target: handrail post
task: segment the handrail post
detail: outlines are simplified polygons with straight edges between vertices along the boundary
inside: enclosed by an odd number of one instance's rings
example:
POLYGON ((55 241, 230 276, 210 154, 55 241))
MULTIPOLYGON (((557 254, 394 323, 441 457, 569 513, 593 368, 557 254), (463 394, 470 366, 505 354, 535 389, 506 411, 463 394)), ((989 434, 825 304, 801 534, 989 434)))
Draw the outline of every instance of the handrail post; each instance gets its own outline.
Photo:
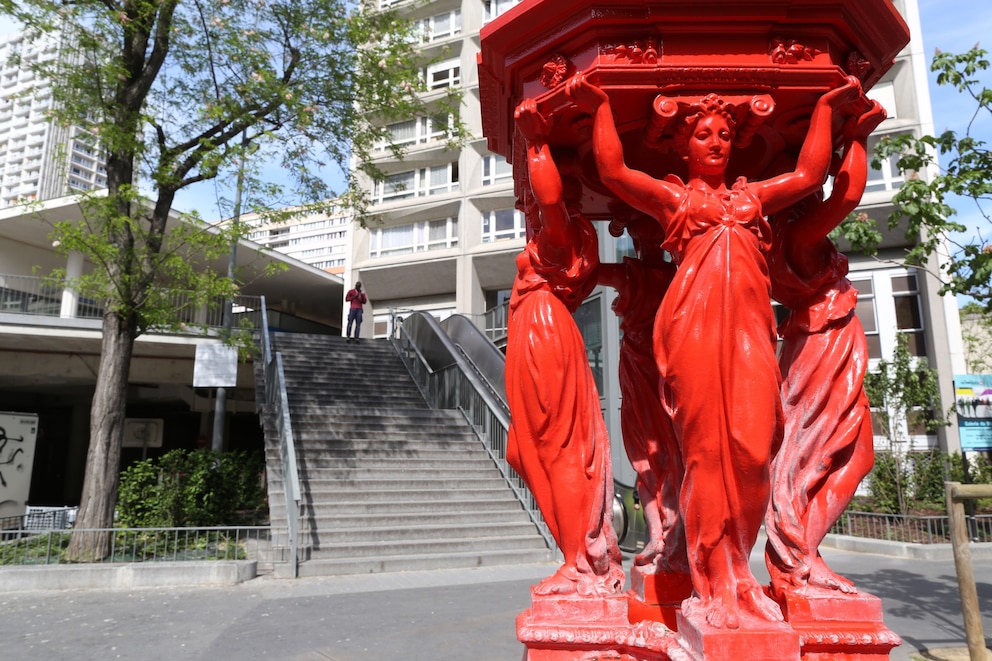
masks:
POLYGON ((965 516, 964 501, 973 498, 992 496, 992 485, 982 485, 985 489, 975 488, 980 485, 970 485, 964 489, 960 483, 947 481, 945 485, 947 506, 951 532, 951 541, 961 601, 968 650, 971 661, 988 661, 991 657, 987 651, 979 606, 976 584, 972 565, 967 522, 965 516))

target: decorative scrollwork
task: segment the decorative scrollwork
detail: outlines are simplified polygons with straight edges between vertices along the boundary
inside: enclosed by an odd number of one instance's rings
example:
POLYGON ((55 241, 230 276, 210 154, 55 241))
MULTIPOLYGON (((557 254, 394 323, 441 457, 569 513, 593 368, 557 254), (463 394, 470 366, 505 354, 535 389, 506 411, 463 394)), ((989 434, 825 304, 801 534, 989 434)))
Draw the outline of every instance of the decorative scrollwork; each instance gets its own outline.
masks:
POLYGON ((774 39, 770 55, 773 62, 777 64, 796 64, 802 61, 811 61, 822 52, 815 48, 804 45, 795 40, 774 39))
POLYGON ((657 64, 660 54, 660 42, 652 37, 644 40, 636 40, 631 43, 612 44, 605 47, 602 52, 606 55, 613 55, 613 62, 625 62, 631 64, 657 64))

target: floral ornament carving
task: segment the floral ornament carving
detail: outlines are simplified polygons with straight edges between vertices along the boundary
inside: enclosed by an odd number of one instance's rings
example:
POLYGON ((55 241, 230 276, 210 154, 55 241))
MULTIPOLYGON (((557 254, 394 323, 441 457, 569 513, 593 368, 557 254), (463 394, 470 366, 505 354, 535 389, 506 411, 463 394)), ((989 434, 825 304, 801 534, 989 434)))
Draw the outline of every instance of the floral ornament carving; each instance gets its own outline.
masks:
POLYGON ((859 51, 852 51, 848 56, 846 69, 848 73, 859 77, 863 77, 870 67, 870 63, 859 51))
POLYGON ((657 64, 660 50, 658 40, 650 38, 645 40, 635 40, 634 42, 627 44, 610 45, 603 50, 605 54, 612 55, 615 62, 619 62, 624 61, 630 64, 657 64))
POLYGON ((545 88, 550 89, 562 83, 574 74, 575 68, 573 63, 563 55, 559 54, 554 56, 547 62, 543 66, 540 81, 545 88))
POLYGON ((771 54, 772 61, 777 64, 796 64, 803 61, 811 61, 822 52, 815 48, 806 46, 795 40, 774 39, 771 54))

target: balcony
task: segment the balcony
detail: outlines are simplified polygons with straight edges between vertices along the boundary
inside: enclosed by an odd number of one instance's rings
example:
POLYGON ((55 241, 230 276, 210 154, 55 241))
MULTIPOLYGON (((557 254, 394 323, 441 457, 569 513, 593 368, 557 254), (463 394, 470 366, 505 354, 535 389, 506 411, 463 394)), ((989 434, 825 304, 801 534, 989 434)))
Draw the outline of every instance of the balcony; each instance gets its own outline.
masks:
MULTIPOLYGON (((42 317, 67 319, 62 316, 62 301, 65 288, 47 278, 0 274, 0 324, 13 324, 48 325, 42 317)), ((171 299, 175 315, 171 322, 150 331, 162 334, 199 335, 224 327, 223 318, 224 299, 219 298, 204 305, 194 305, 192 293, 177 291, 172 294, 171 299)), ((68 319, 77 320, 77 325, 89 328, 95 327, 91 320, 100 320, 103 315, 102 304, 96 301, 80 298, 68 319)), ((261 305, 259 296, 239 296, 234 299, 233 318, 234 327, 238 327, 242 317, 255 322, 261 305)))

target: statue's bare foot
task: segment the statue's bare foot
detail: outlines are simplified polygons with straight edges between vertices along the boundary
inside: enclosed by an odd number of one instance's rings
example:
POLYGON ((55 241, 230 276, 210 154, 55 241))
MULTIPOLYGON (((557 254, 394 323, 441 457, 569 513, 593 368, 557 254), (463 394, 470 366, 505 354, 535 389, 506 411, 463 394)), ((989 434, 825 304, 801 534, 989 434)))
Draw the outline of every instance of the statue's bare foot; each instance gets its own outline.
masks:
POLYGON ((578 591, 578 574, 575 568, 567 565, 561 567, 551 576, 543 580, 533 588, 534 595, 561 595, 576 594, 578 591))
POLYGON ((622 569, 618 567, 611 567, 607 574, 602 576, 593 574, 579 574, 577 578, 577 590, 579 595, 584 596, 602 596, 600 597, 619 595, 622 591, 624 581, 624 577, 622 569))
POLYGON ((778 571, 773 571, 770 584, 771 596, 776 599, 781 599, 788 594, 804 592, 808 586, 809 575, 808 568, 804 571, 790 571, 786 572, 778 571))
POLYGON ((654 573, 658 568, 660 559, 664 549, 663 543, 659 540, 649 540, 642 551, 635 556, 634 561, 634 565, 644 569, 646 573, 654 573))
POLYGON ((766 595, 762 587, 753 580, 739 582, 737 589, 739 606, 742 611, 760 620, 775 622, 780 622, 784 620, 781 609, 777 603, 766 595))
POLYGON ((832 571, 825 563, 822 558, 817 558, 813 563, 809 579, 809 586, 824 588, 831 590, 839 591, 845 594, 856 594, 857 590, 853 582, 846 578, 832 571))
POLYGON ((701 614, 709 626, 719 629, 735 630, 740 628, 740 621, 735 604, 726 601, 715 597, 708 600, 704 603, 702 599, 694 596, 683 602, 682 609, 683 614, 689 617, 698 618, 701 614))

